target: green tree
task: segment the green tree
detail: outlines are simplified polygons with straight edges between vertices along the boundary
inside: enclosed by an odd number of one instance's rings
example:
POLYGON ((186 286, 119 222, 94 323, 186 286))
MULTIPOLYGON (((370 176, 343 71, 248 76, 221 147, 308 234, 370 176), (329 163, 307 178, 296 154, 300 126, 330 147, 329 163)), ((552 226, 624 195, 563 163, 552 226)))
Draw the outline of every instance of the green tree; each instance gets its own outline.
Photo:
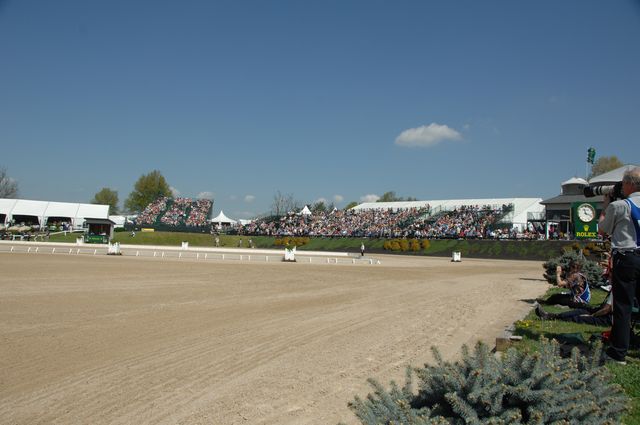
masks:
POLYGON ((18 195, 18 186, 15 180, 8 176, 5 168, 0 168, 0 198, 16 198, 18 195))
POLYGON ((388 191, 383 194, 377 201, 378 202, 390 202, 401 201, 402 199, 397 197, 395 192, 393 191, 388 191))
POLYGON ((132 212, 140 212, 148 205, 159 198, 171 195, 170 187, 158 169, 147 174, 141 176, 134 185, 134 189, 126 200, 124 205, 126 209, 132 212))
POLYGON ((311 210, 314 214, 319 213, 324 213, 328 211, 328 209, 324 202, 322 201, 318 201, 312 205, 311 210))
POLYGON ((96 204, 109 205, 109 215, 114 215, 118 213, 118 209, 117 205, 119 200, 117 191, 105 187, 95 194, 93 199, 91 201, 92 204, 96 204))
POLYGON ((413 201, 417 201, 417 198, 413 197, 407 197, 406 199, 402 197, 398 197, 395 192, 396 191, 388 191, 383 194, 376 202, 392 202, 413 201))
POLYGON ((359 203, 355 201, 353 201, 346 205, 344 209, 345 211, 350 209, 358 205, 359 203))
POLYGON ((608 157, 604 156, 597 159, 594 164, 592 168, 591 177, 595 176, 600 175, 612 170, 622 167, 624 164, 615 156, 610 156, 608 157))

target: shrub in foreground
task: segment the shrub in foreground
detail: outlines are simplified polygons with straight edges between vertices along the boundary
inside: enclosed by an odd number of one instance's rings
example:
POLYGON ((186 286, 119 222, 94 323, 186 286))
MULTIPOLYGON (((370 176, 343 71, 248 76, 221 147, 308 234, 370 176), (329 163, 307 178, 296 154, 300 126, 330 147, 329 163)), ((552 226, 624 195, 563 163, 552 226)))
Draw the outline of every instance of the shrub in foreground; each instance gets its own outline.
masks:
POLYGON ((568 270, 570 263, 575 262, 580 263, 582 272, 586 277, 591 286, 601 283, 603 270, 601 266, 596 262, 586 259, 579 251, 571 250, 564 253, 559 257, 553 258, 543 263, 543 268, 545 269, 544 276, 547 281, 552 284, 557 284, 556 279, 556 266, 561 265, 564 270, 568 270))
POLYGON ((366 425, 383 424, 618 424, 622 414, 627 410, 627 398, 619 386, 610 384, 608 369, 598 366, 601 348, 596 349, 592 358, 582 357, 575 348, 570 358, 561 358, 558 345, 555 341, 543 340, 539 351, 535 353, 525 353, 512 348, 507 351, 502 359, 498 359, 484 343, 478 343, 471 354, 464 345, 462 360, 452 363, 443 361, 437 349, 432 348, 437 363, 433 366, 427 365, 423 368, 408 369, 406 383, 401 389, 393 382, 388 390, 373 380, 368 380, 375 391, 364 399, 357 397, 349 406, 361 422, 366 425), (413 374, 418 378, 417 394, 412 389, 413 374))

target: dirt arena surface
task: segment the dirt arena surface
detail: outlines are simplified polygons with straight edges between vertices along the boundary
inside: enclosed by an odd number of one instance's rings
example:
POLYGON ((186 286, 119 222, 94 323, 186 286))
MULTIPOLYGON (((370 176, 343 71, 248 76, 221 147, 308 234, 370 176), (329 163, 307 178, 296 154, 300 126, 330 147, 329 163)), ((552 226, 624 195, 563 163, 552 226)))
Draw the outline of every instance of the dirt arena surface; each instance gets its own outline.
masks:
POLYGON ((492 344, 505 328, 532 308, 528 302, 548 289, 541 279, 542 268, 539 262, 469 260, 452 264, 449 259, 378 256, 381 265, 322 265, 282 263, 198 262, 190 260, 145 259, 125 257, 0 253, 0 423, 9 424, 315 424, 358 423, 346 404, 356 395, 364 396, 371 390, 365 380, 371 376, 386 384, 392 379, 403 381, 405 367, 431 361, 429 346, 438 345, 446 359, 458 356, 460 345, 481 339, 492 344))

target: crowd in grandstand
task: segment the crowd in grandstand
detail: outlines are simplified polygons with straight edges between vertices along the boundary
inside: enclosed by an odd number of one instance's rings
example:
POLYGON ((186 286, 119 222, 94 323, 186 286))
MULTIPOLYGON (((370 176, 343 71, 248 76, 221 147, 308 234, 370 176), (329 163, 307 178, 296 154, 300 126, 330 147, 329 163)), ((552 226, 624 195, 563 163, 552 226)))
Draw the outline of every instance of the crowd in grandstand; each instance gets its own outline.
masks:
POLYGON ((359 211, 351 209, 345 211, 341 210, 336 210, 309 215, 303 215, 292 213, 275 220, 259 220, 242 227, 241 233, 251 235, 286 236, 301 236, 342 237, 401 237, 407 222, 415 219, 428 213, 429 207, 424 208, 414 208, 396 211, 377 209, 359 211))
POLYGON ((500 208, 493 208, 487 205, 481 206, 475 206, 462 206, 440 216, 436 220, 432 222, 425 220, 416 223, 408 230, 413 231, 413 236, 419 238, 465 238, 469 239, 478 238, 485 238, 490 236, 490 232, 500 216, 507 210, 507 205, 500 208))
POLYGON ((209 224, 208 220, 212 207, 212 201, 207 199, 194 200, 190 198, 171 198, 163 197, 148 205, 142 213, 136 218, 136 225, 148 225, 161 224, 167 226, 174 226, 203 227, 209 224))
MULTIPOLYGON (((543 233, 541 229, 528 228, 524 232, 498 225, 499 220, 512 209, 512 205, 492 206, 486 205, 460 206, 450 211, 441 211, 435 214, 428 205, 422 208, 392 209, 342 210, 335 209, 327 212, 316 212, 312 214, 290 213, 284 216, 257 220, 237 228, 237 232, 243 235, 282 236, 396 238, 442 239, 539 239, 543 233)), ((159 225, 179 227, 204 227, 210 225, 209 218, 213 201, 204 199, 194 200, 187 198, 161 198, 148 206, 137 218, 136 225, 159 225)))
POLYGON ((150 204, 137 216, 136 220, 136 224, 141 225, 150 225, 154 224, 157 220, 160 214, 165 211, 166 207, 166 203, 168 198, 162 197, 150 204))
POLYGON ((541 237, 541 230, 530 229, 520 232, 516 230, 502 227, 497 223, 503 215, 511 210, 512 206, 505 205, 497 207, 477 206, 462 206, 450 211, 445 211, 432 215, 430 207, 402 209, 396 211, 380 209, 362 210, 351 209, 346 211, 336 210, 327 213, 323 212, 310 215, 291 213, 283 217, 258 220, 240 228, 239 233, 247 235, 330 237, 408 238, 418 238, 441 239, 448 238, 461 239, 487 238, 536 239, 541 237))

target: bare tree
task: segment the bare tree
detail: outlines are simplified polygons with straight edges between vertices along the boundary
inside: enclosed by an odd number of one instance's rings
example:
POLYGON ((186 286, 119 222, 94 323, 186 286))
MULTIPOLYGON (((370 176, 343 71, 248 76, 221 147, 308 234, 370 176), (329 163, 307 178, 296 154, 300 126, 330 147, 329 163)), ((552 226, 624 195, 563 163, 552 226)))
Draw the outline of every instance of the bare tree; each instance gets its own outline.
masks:
POLYGON ((273 200, 272 209, 272 214, 276 216, 280 216, 284 215, 289 212, 294 210, 299 209, 299 202, 295 201, 292 194, 283 194, 278 190, 274 196, 273 200))
POLYGON ((16 198, 18 195, 18 186, 15 180, 8 176, 5 168, 0 168, 0 198, 16 198))

